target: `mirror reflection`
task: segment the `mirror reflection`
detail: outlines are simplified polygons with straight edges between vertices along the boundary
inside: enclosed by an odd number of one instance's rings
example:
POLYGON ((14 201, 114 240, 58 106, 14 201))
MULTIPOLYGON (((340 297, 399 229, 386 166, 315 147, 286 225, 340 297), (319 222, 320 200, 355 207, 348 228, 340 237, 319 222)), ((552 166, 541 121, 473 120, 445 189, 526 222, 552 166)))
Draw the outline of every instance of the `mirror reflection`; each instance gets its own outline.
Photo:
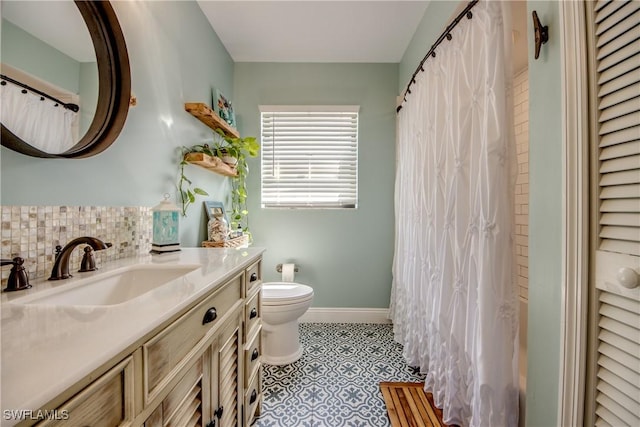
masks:
POLYGON ((4 0, 0 3, 2 20, 0 71, 3 77, 0 84, 0 122, 9 130, 28 144, 42 151, 53 154, 63 153, 80 141, 92 123, 95 114, 99 90, 98 69, 92 39, 82 16, 73 1, 25 1, 4 0))

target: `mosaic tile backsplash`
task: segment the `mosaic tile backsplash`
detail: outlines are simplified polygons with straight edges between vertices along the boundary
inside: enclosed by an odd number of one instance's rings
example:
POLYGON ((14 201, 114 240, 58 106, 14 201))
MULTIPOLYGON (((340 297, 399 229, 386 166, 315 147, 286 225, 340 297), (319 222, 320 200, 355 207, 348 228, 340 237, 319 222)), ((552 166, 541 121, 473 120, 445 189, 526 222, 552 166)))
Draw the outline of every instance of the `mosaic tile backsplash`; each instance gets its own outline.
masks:
MULTIPOLYGON (((1 241, 0 254, 3 259, 19 256, 25 259, 25 266, 28 270, 30 281, 49 276, 55 257, 55 249, 57 245, 63 246, 72 239, 83 236, 92 236, 113 244, 109 249, 95 252, 96 261, 98 265, 105 262, 149 252, 151 248, 152 228, 152 212, 150 207, 57 206, 0 206, 1 226, 1 241)), ((80 248, 74 251, 71 258, 71 272, 80 265, 83 252, 80 248)), ((1 282, 4 289, 11 268, 7 266, 1 269, 1 282)))

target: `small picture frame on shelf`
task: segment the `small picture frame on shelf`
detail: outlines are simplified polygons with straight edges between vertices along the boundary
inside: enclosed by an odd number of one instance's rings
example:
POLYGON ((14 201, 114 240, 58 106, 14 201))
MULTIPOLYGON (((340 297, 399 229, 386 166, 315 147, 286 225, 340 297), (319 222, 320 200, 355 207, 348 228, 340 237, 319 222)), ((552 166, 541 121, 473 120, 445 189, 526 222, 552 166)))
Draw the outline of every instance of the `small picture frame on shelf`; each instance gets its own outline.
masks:
POLYGON ((208 216, 208 220, 210 220, 217 214, 221 213, 229 225, 229 221, 223 203, 218 201, 204 201, 203 203, 208 216))
POLYGON ((231 102, 219 89, 215 88, 213 91, 213 105, 215 113, 228 124, 232 127, 236 128, 235 114, 231 102))

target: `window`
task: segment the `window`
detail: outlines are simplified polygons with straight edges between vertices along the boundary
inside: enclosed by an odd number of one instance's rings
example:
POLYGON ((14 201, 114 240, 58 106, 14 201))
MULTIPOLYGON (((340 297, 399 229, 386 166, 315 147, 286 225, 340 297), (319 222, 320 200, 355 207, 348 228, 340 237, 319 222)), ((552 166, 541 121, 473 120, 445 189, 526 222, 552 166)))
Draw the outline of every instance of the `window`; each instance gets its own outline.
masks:
POLYGON ((358 106, 261 106, 262 200, 262 207, 313 208, 357 208, 357 178, 358 106))

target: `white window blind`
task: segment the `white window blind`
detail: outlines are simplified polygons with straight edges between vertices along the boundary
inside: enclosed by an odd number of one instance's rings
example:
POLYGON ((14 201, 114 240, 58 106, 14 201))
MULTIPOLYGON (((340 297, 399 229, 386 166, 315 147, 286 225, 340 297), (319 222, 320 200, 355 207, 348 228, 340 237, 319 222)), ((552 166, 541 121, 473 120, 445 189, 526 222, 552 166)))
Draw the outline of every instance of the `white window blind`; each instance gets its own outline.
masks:
POLYGON ((313 208, 357 208, 358 146, 358 106, 261 106, 261 147, 262 207, 313 208))
POLYGON ((599 426, 640 426, 640 302, 638 288, 630 289, 622 285, 619 276, 622 267, 640 272, 640 26, 640 1, 599 1, 590 5, 594 8, 594 52, 596 80, 593 87, 596 104, 594 114, 598 131, 594 138, 599 164, 599 201, 599 243, 595 249, 595 281, 598 305, 595 319, 597 323, 596 362, 594 425, 599 426))

